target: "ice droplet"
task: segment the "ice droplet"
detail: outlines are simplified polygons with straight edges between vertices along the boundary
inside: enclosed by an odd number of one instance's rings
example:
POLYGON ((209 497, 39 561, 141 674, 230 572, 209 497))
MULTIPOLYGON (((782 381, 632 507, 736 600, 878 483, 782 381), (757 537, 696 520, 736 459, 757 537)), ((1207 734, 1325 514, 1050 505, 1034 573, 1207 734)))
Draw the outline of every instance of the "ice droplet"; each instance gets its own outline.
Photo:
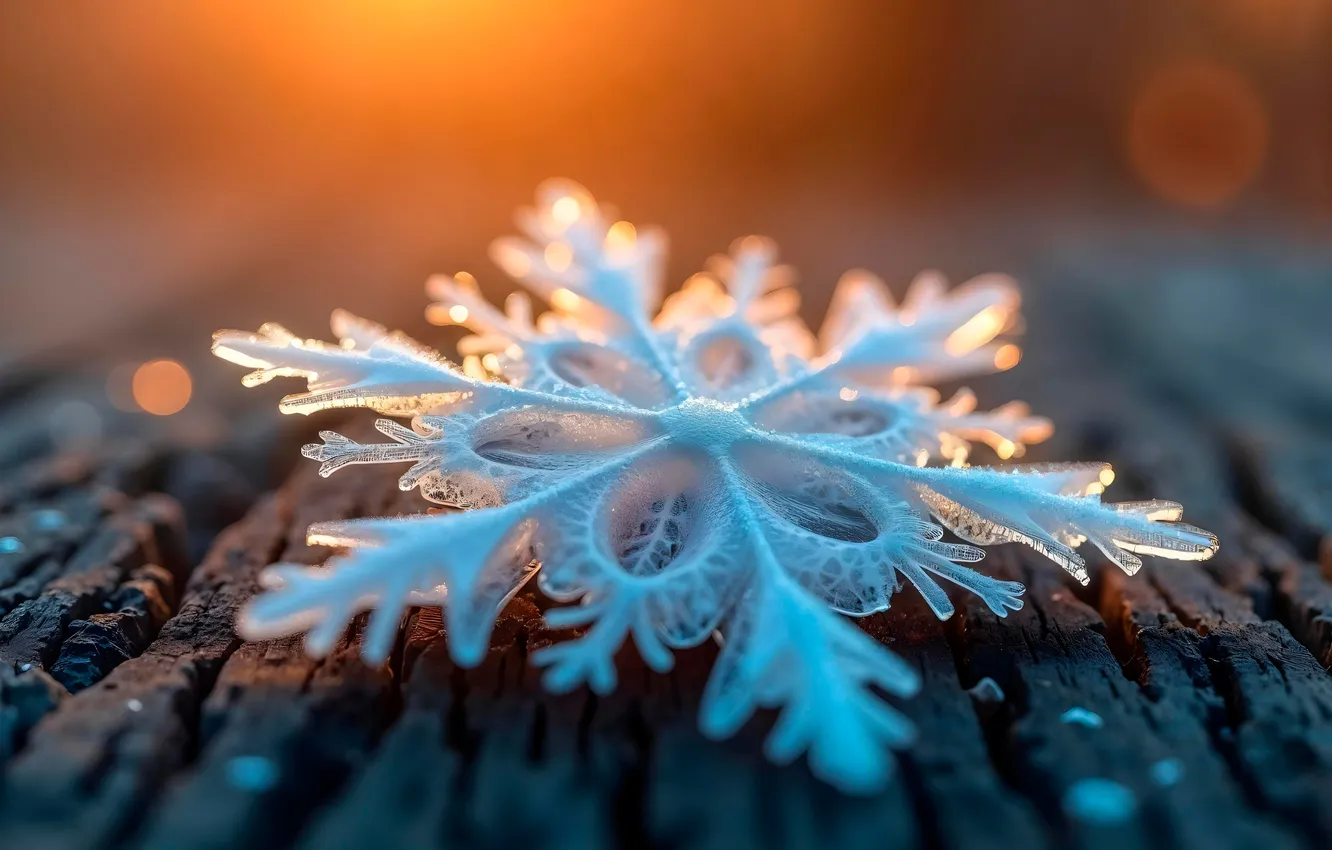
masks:
POLYGON ((1137 799, 1132 790, 1117 782, 1101 778, 1086 778, 1073 783, 1067 790, 1063 798, 1063 808, 1070 817, 1085 823, 1103 826, 1110 826, 1124 823, 1133 817, 1138 807, 1137 799))
POLYGON ((1076 705, 1064 712, 1060 718, 1062 723, 1082 726, 1093 729, 1103 728, 1104 722, 1101 716, 1090 710, 1076 705))
POLYGON ((31 519, 35 528, 44 531, 53 531, 61 528, 66 524, 67 518, 61 511, 54 509, 41 509, 31 513, 31 519))
POLYGON ((234 757, 227 762, 226 771, 228 782, 238 789, 255 792, 261 792, 272 788, 277 782, 279 775, 277 767, 270 759, 262 756, 247 755, 234 757))
POLYGON ((1167 758, 1155 762, 1150 769, 1151 778, 1157 784, 1163 787, 1170 787, 1176 785, 1182 780, 1184 771, 1182 762, 1176 758, 1167 758))

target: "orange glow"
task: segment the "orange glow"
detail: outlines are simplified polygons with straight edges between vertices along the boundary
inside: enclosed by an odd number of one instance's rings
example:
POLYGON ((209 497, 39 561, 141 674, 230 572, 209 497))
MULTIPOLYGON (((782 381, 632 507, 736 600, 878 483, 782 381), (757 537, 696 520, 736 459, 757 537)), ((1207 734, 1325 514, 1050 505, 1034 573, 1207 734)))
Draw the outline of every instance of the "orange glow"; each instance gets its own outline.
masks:
POLYGON ((566 288, 560 288, 555 290, 551 295, 550 301, 553 307, 564 312, 572 312, 578 309, 581 300, 578 295, 566 288))
POLYGON ((581 209, 577 200, 570 196, 565 196, 558 199, 552 206, 551 214, 554 219, 561 224, 567 226, 572 224, 578 220, 581 214, 581 209))
POLYGON ((607 250, 612 252, 630 250, 636 244, 636 228, 632 223, 625 221, 619 221, 612 225, 608 230, 605 241, 607 250))
POLYGON ((180 412, 188 403, 192 393, 192 382, 188 371, 180 364, 173 360, 162 359, 148 362, 139 367, 134 373, 131 384, 133 398, 141 409, 154 415, 165 416, 180 412))
POLYGON ((1213 62, 1198 60, 1171 65, 1152 77, 1133 102, 1128 129, 1128 153, 1134 169, 1156 194, 1176 204, 1202 208, 1219 206, 1234 197, 1259 171, 1268 147, 1269 121, 1262 103, 1251 82, 1236 72, 1213 62))
POLYGON ((449 308, 448 313, 449 320, 455 323, 460 324, 464 323, 467 319, 469 315, 469 311, 465 306, 459 305, 455 305, 449 308))
POLYGON ((486 380, 489 376, 485 371, 479 356, 474 354, 469 354, 464 356, 462 365, 464 374, 475 380, 486 380))
POLYGON ((1002 459, 1009 459, 1015 454, 1017 447, 1013 441, 1006 439, 1001 439, 995 447, 996 454, 1002 459))
POLYGON ((949 355, 958 356, 968 353, 990 341, 1001 332, 1007 323, 1009 316, 1009 311, 996 305, 984 309, 950 334, 945 341, 945 350, 949 355))
POLYGON ((572 249, 567 244, 560 242, 553 242, 547 246, 544 252, 544 259, 547 265, 552 271, 561 272, 568 270, 572 263, 573 257, 572 249))
POLYGON ((1021 349, 1017 345, 1011 344, 1005 344, 995 351, 994 362, 995 368, 1002 371, 1010 369, 1016 366, 1020 362, 1022 355, 1021 349))
POLYGON ((494 258, 499 266, 510 276, 516 279, 524 278, 531 271, 531 261, 527 254, 511 244, 501 242, 496 244, 494 258))

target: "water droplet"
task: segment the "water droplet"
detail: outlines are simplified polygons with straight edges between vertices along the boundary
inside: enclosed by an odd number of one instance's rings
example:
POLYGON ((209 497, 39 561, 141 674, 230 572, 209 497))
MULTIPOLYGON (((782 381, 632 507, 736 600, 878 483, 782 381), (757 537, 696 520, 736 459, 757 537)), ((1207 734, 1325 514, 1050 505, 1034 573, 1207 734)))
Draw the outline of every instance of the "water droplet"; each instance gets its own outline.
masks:
POLYGON ((51 531, 60 529, 66 524, 67 518, 61 511, 54 509, 39 509, 30 515, 34 527, 43 531, 51 531))
POLYGON ((270 759, 260 756, 238 756, 228 760, 226 767, 226 773, 229 783, 238 789, 255 792, 261 792, 271 788, 276 784, 279 774, 277 767, 270 759))
POLYGON ((126 708, 132 712, 140 712, 144 707, 143 703, 137 699, 131 699, 126 702, 126 708))
POLYGON ((1063 798, 1063 808, 1070 817, 1083 822, 1100 826, 1111 826, 1121 824, 1132 818, 1138 807, 1138 802, 1132 790, 1117 782, 1100 778, 1086 778, 1073 783, 1066 791, 1063 798))
POLYGON ((1001 703, 1006 698, 1002 689, 995 680, 989 677, 983 677, 968 692, 973 700, 978 703, 987 704, 1001 703))
POLYGON ((1061 723, 1079 725, 1087 728, 1098 729, 1104 726, 1104 720, 1096 713, 1082 707, 1073 707, 1064 712, 1061 716, 1061 723))
POLYGON ((1164 787, 1174 786, 1182 780, 1184 772, 1182 762, 1176 758, 1167 758, 1155 762, 1150 769, 1151 778, 1155 783, 1164 787))
POLYGON ((30 663, 22 663, 18 668, 20 672, 26 672, 30 671, 34 666, 30 663))
POLYGON ((19 538, 11 536, 0 537, 0 554, 15 554, 23 551, 25 547, 23 543, 19 538))

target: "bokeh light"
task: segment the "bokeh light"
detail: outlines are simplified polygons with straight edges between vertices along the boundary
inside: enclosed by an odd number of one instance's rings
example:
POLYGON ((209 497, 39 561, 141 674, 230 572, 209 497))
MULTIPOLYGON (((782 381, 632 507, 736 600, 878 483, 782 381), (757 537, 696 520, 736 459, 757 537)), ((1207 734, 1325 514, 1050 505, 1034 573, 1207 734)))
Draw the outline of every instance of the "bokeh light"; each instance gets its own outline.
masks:
POLYGON ((1009 343, 1002 346, 996 350, 994 360, 995 368, 1001 371, 1007 370, 1013 368, 1020 362, 1022 355, 1021 349, 1017 345, 1009 343))
POLYGON ((188 371, 178 362, 166 358, 145 363, 135 371, 131 386, 134 400, 141 409, 154 415, 165 416, 177 413, 187 405, 192 393, 192 382, 188 371))
POLYGON ((1270 129, 1266 111, 1252 83, 1234 70, 1207 60, 1189 60, 1170 65, 1153 76, 1134 99, 1128 127, 1128 152, 1135 171, 1157 195, 1169 201, 1191 207, 1205 208, 1220 206, 1234 197, 1257 175, 1267 151, 1270 129))

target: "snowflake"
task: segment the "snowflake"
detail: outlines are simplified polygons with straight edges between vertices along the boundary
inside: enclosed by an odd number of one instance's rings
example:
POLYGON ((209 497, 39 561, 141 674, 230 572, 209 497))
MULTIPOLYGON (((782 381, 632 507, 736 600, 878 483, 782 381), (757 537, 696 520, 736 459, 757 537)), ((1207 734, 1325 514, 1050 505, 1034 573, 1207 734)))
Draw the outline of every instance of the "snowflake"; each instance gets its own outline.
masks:
POLYGON ((893 770, 889 748, 908 744, 912 726, 880 694, 910 696, 920 685, 914 670, 844 617, 883 611, 906 581, 915 587, 941 619, 955 610, 939 579, 972 591, 1000 616, 1021 607, 1022 586, 975 572, 982 549, 941 539, 945 527, 970 544, 1025 543, 1086 583, 1088 573, 1074 548, 1089 541, 1130 575, 1142 565, 1138 554, 1205 560, 1217 549, 1213 535, 1182 523, 1180 505, 1162 501, 1105 504, 1099 496, 1114 475, 1105 463, 983 468, 966 465, 974 441, 1007 458, 1051 433, 1050 424, 1016 403, 983 413, 966 390, 946 402, 922 384, 1013 366, 1019 298, 1010 279, 987 275, 950 290, 936 273, 921 274, 899 306, 882 283, 864 271, 843 277, 817 336, 798 318, 799 297, 769 241, 749 236, 663 301, 664 237, 618 220, 577 184, 552 180, 517 220, 527 239, 501 239, 493 247, 497 264, 552 307, 536 319, 528 295, 511 293, 501 311, 484 300, 470 274, 429 280, 431 321, 465 325, 458 365, 403 335, 340 311, 332 316, 337 345, 299 338, 278 325, 216 334, 214 353, 249 368, 248 387, 279 377, 305 377, 309 388, 280 402, 287 414, 359 406, 411 421, 378 420, 387 442, 362 444, 328 431, 304 450, 326 476, 351 463, 412 463, 399 485, 459 511, 319 524, 309 530, 310 542, 347 548, 325 566, 273 565, 241 622, 250 640, 304 632, 310 653, 327 654, 359 611, 374 609, 363 636, 363 656, 378 663, 390 653, 406 605, 444 606, 451 652, 461 666, 480 663, 499 609, 534 576, 553 600, 582 603, 547 612, 550 627, 580 627, 582 636, 537 651, 548 688, 615 688, 614 653, 630 636, 651 669, 670 669, 672 651, 716 638, 722 647, 704 694, 699 725, 711 737, 729 736, 760 707, 781 710, 765 750, 778 763, 806 754, 814 774, 850 792, 872 792, 893 770))

